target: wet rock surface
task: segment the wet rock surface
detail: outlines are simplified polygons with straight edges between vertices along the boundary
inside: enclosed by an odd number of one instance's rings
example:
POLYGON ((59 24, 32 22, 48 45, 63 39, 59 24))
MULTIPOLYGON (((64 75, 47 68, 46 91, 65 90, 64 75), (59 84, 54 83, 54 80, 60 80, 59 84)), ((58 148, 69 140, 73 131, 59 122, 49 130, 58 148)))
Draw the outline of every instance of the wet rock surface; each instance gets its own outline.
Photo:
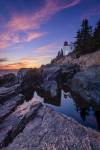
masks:
MULTIPOLYGON (((72 119, 68 117, 58 113, 54 111, 50 108, 39 103, 35 103, 37 104, 31 104, 31 111, 24 110, 24 115, 21 116, 20 111, 19 115, 15 113, 13 116, 15 121, 12 122, 12 126, 7 127, 5 124, 9 118, 6 119, 2 125, 2 128, 5 127, 5 131, 2 132, 6 132, 5 136, 6 135, 8 134, 7 129, 11 130, 11 132, 9 132, 9 136, 6 138, 13 138, 12 143, 8 142, 7 146, 5 147, 2 146, 2 150, 34 150, 58 150, 62 149, 67 150, 67 149, 78 150, 99 150, 100 148, 100 133, 97 132, 91 129, 86 128, 81 125, 72 119), (26 124, 24 123, 24 127, 22 130, 23 122, 27 122, 26 124), (17 130, 17 134, 16 137, 14 136, 16 132, 17 130), (26 121, 27 119, 29 116, 29 121, 26 121), (21 130, 18 130, 20 126, 21 130), (24 120, 24 121, 20 121, 23 120, 24 120)), ((1 138, 4 133, 0 132, 0 136, 1 138)))

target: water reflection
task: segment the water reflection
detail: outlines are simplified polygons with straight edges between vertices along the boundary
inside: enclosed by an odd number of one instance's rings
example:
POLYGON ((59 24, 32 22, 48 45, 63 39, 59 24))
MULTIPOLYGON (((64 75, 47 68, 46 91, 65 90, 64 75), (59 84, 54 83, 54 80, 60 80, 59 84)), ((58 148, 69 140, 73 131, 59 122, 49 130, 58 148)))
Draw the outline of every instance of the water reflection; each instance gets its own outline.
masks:
POLYGON ((81 117, 84 123, 86 120, 87 116, 89 116, 89 112, 87 108, 83 108, 82 110, 81 108, 79 112, 81 117))
POLYGON ((22 93, 25 97, 26 102, 27 101, 30 101, 33 97, 34 93, 34 89, 31 87, 27 89, 22 92, 22 93))
POLYGON ((98 127, 99 131, 100 129, 100 111, 95 111, 95 115, 98 127))
POLYGON ((44 99, 43 101, 44 103, 53 105, 58 106, 60 107, 61 105, 61 90, 58 90, 58 93, 56 97, 52 98, 50 95, 50 93, 46 92, 46 93, 39 91, 37 91, 37 94, 44 99))
MULTIPOLYGON (((59 90, 57 97, 53 98, 50 97, 50 94, 49 96, 47 92, 46 94, 39 92, 41 91, 33 92, 33 89, 28 89, 30 90, 25 92, 26 98, 28 100, 32 99, 32 101, 39 101, 45 103, 47 105, 48 105, 56 111, 59 112, 66 114, 68 116, 73 118, 82 124, 86 126, 91 127, 100 131, 100 109, 95 109, 98 107, 94 107, 88 103, 85 102, 76 98, 77 99, 73 99, 73 98, 69 92, 64 90, 59 90)), ((94 106, 96 106, 95 104, 94 106)))

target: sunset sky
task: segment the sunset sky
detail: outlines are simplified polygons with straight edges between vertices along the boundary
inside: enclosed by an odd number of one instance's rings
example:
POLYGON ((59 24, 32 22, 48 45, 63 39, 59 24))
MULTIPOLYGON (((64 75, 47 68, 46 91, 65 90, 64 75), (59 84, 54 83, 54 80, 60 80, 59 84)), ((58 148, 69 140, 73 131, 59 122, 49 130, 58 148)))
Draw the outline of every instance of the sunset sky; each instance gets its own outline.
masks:
POLYGON ((80 26, 81 22, 83 18, 88 18, 91 25, 94 26, 100 18, 100 0, 0 0, 0 69, 18 69, 24 67, 38 67, 42 64, 46 64, 46 63, 50 62, 51 59, 56 56, 57 52, 63 47, 63 43, 66 39, 69 42, 74 41, 76 33, 80 26))

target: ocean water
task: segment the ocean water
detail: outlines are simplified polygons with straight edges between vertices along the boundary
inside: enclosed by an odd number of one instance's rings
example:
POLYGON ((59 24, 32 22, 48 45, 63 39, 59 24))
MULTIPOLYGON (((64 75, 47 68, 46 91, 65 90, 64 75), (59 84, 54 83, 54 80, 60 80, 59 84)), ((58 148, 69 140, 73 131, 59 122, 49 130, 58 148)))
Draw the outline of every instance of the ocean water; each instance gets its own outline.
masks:
POLYGON ((15 73, 13 74, 17 75, 18 70, 0 70, 0 76, 2 76, 9 73, 15 73))

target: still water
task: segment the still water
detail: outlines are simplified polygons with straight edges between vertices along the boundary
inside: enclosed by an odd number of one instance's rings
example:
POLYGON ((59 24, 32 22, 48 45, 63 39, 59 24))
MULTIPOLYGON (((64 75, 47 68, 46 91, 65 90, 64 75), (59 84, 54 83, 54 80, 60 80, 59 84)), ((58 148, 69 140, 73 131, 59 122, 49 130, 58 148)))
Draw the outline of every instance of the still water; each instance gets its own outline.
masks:
POLYGON ((100 131, 100 109, 94 108, 93 106, 85 104, 84 102, 76 101, 72 98, 71 94, 67 92, 64 92, 64 90, 61 90, 59 96, 59 98, 57 99, 47 98, 44 96, 42 95, 41 97, 40 94, 38 92, 34 92, 34 95, 33 93, 30 89, 28 92, 29 93, 25 93, 26 95, 27 100, 31 100, 30 99, 33 101, 39 101, 49 106, 54 110, 58 112, 60 112, 68 116, 73 118, 83 125, 89 127, 90 127, 99 131, 100 131))
MULTIPOLYGON (((99 131, 100 131, 100 106, 97 105, 99 104, 92 104, 94 105, 89 104, 82 100, 74 99, 70 93, 66 92, 64 91, 66 90, 60 90, 58 95, 56 99, 53 99, 49 97, 44 95, 40 92, 40 93, 35 91, 34 93, 32 88, 31 88, 23 93, 25 96, 27 101, 39 101, 49 106, 54 110, 58 112, 60 112, 68 116, 73 118, 83 125, 89 127, 90 127, 99 131)), ((0 76, 5 75, 3 74, 11 73, 11 71, 0 71, 0 76)), ((17 74, 17 71, 13 71, 12 73, 17 74)))

